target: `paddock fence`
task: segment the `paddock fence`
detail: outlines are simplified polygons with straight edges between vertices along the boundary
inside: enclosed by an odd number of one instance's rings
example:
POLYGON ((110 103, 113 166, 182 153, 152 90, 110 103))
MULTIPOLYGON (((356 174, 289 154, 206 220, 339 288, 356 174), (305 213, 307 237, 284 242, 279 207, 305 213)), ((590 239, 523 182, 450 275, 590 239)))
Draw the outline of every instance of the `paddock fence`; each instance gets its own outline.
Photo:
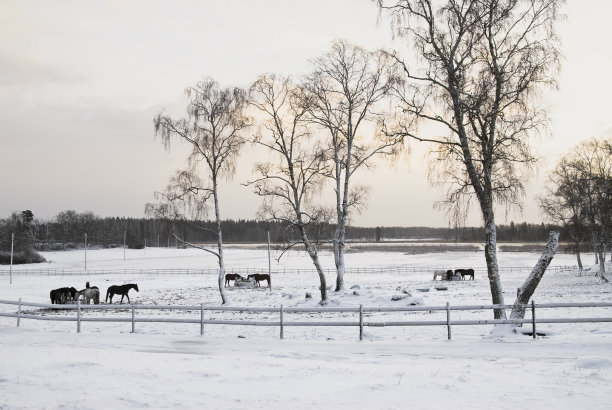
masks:
POLYGON ((20 299, 19 301, 0 300, 0 305, 18 306, 16 313, 0 312, 0 317, 16 318, 16 324, 19 328, 22 319, 76 322, 76 332, 81 333, 81 327, 84 322, 98 322, 131 323, 131 332, 135 333, 136 323, 159 323, 200 324, 200 334, 204 335, 205 326, 214 325, 261 326, 278 327, 280 339, 284 339, 284 328, 289 327, 354 327, 359 329, 359 340, 363 339, 364 327, 438 326, 446 328, 448 340, 451 340, 452 326, 470 326, 507 324, 518 325, 530 325, 531 330, 522 331, 535 339, 538 335, 537 328, 538 324, 579 323, 599 323, 612 322, 612 303, 599 302, 541 303, 537 304, 533 301, 523 306, 526 312, 530 312, 530 317, 522 319, 483 319, 461 320, 453 319, 453 312, 464 311, 489 311, 495 309, 512 309, 513 305, 452 305, 448 302, 443 306, 366 307, 362 305, 351 307, 270 307, 232 307, 196 305, 191 306, 171 305, 84 305, 79 301, 75 304, 59 305, 25 302, 20 299), (601 316, 591 317, 542 318, 535 313, 547 309, 559 309, 561 308, 597 308, 601 316), (430 315, 436 312, 444 312, 446 317, 442 320, 394 320, 390 321, 372 320, 374 315, 392 312, 424 312, 430 315), (351 320, 293 320, 286 320, 285 314, 299 314, 348 313, 356 317, 351 320), (166 317, 159 316, 145 317, 139 314, 148 310, 165 310, 175 312, 189 312, 193 315, 188 318, 166 317), (205 318, 205 312, 234 312, 238 319, 215 319, 205 318), (246 320, 241 316, 246 313, 266 313, 275 316, 266 320, 246 320), (100 317, 100 312, 120 310, 128 316, 100 317), (43 311, 73 311, 74 315, 42 315, 43 311), (24 307, 42 308, 35 311, 24 311, 24 307))
MULTIPOLYGON (((220 269, 216 268, 188 269, 184 268, 172 268, 170 269, 12 269, 11 276, 66 276, 89 275, 122 275, 126 276, 133 275, 218 275, 220 269)), ((431 273, 436 270, 447 270, 447 267, 411 266, 399 266, 379 266, 345 267, 345 274, 400 274, 411 275, 427 273, 431 273)), ((277 275, 317 275, 315 268, 284 268, 282 269, 273 269, 270 274, 277 275)), ((258 273, 268 273, 268 268, 226 268, 224 273, 246 275, 258 273)), ((576 266, 558 265, 548 267, 547 272, 557 273, 566 271, 577 270, 576 266)), ((499 267, 500 273, 515 272, 530 272, 532 267, 499 267)), ((483 268, 474 268, 475 273, 486 276, 487 270, 483 268)), ((336 274, 336 269, 324 269, 325 274, 336 274)), ((9 276, 9 270, 0 270, 0 276, 9 276)))

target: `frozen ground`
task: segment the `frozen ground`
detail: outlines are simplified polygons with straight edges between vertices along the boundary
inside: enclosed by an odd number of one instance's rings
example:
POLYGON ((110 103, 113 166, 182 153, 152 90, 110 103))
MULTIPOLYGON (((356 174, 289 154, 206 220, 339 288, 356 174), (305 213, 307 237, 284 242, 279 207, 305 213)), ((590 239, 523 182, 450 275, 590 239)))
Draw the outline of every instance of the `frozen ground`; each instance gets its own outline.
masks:
MULTIPOLYGON (((525 407, 544 409, 609 409, 612 402, 612 323, 540 326, 549 336, 536 339, 503 331, 493 332, 490 326, 454 326, 452 341, 448 341, 445 327, 366 328, 365 339, 359 342, 357 328, 311 327, 285 328, 285 339, 280 341, 276 327, 207 326, 202 337, 197 324, 137 323, 133 335, 129 323, 84 322, 79 335, 73 322, 23 320, 17 329, 15 319, 0 318, 0 409, 101 408, 307 409, 315 408, 392 409, 418 408, 435 409, 513 409, 525 407)), ((0 277, 0 299, 47 303, 49 290, 67 285, 82 288, 87 280, 105 292, 108 285, 137 282, 141 292, 129 293, 136 304, 218 305, 220 301, 214 275, 146 275, 129 269, 214 268, 215 260, 198 250, 147 249, 138 251, 122 249, 87 251, 87 270, 120 270, 124 272, 68 275, 19 275, 29 269, 81 269, 85 260, 83 251, 45 253, 48 264, 15 267, 12 286, 4 268, 0 277)), ((447 291, 437 291, 427 267, 485 267, 482 253, 446 253, 431 255, 408 255, 390 252, 366 252, 347 255, 348 267, 377 266, 383 273, 346 275, 347 291, 330 294, 332 306, 395 306, 417 303, 423 306, 490 304, 487 279, 477 273, 476 281, 446 282, 447 291), (414 274, 385 273, 385 268, 398 265, 420 267, 414 274), (390 299, 397 294, 411 295, 399 302, 390 299)), ((227 293, 232 306, 317 306, 317 277, 304 272, 297 274, 278 274, 273 277, 273 290, 228 288, 227 293), (306 292, 312 292, 314 299, 305 299, 306 292)), ((547 274, 533 298, 538 302, 575 302, 611 301, 612 286, 590 275, 580 276, 572 270, 547 274)), ((228 268, 268 268, 266 250, 231 248, 226 253, 228 268)), ((505 271, 502 278, 507 303, 511 303, 528 271, 505 271)), ((500 253, 501 267, 532 267, 539 255, 526 253, 500 253)), ((310 267, 305 253, 295 252, 272 266, 273 270, 310 267)), ((538 317, 581 316, 610 316, 611 310, 577 310, 540 312, 538 317)), ((405 314, 372 314, 367 320, 381 321, 405 318, 405 314)), ((408 320, 442 319, 435 313, 414 312, 408 320)), ((557 255, 552 265, 574 265, 572 255, 557 255)), ((490 313, 456 312, 457 318, 474 317, 490 318, 490 313)), ((44 315, 70 315, 31 307, 28 312, 44 315)), ((176 311, 155 311, 146 315, 180 316, 176 311)), ((249 318, 256 320, 275 319, 262 313, 249 318)), ((323 263, 331 269, 331 255, 325 254, 323 263)), ((14 306, 0 305, 2 311, 16 311, 14 306)), ((129 310, 110 314, 129 317, 129 310)), ((344 314, 342 320, 354 320, 354 314, 344 314)), ((104 315, 108 312, 92 311, 86 315, 104 315)), ((285 320, 305 320, 288 314, 285 320)), ((237 319, 239 313, 226 315, 237 319)))

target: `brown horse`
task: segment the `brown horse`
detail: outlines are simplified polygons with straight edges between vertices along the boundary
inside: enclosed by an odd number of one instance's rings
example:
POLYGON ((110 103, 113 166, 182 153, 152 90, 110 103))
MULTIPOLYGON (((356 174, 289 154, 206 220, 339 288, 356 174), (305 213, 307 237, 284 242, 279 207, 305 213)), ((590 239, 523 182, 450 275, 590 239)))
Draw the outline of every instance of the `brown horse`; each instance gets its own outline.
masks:
POLYGON ((234 281, 238 279, 244 279, 241 275, 237 274, 226 274, 225 277, 225 287, 229 286, 230 281, 234 281))
POLYGON ((270 275, 268 274, 252 274, 247 276, 247 279, 249 279, 253 278, 255 281, 256 286, 260 286, 260 281, 265 280, 267 281, 268 285, 267 287, 271 287, 270 279, 270 275))

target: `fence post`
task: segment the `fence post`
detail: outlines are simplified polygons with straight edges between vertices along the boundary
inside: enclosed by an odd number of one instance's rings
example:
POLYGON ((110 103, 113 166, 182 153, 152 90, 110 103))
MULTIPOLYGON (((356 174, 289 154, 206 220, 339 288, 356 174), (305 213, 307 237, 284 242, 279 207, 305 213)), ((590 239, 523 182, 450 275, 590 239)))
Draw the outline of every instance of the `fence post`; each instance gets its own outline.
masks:
POLYGON ((204 333, 204 303, 201 303, 201 315, 200 330, 200 334, 203 335, 204 333))
POLYGON ((448 340, 451 340, 451 330, 450 311, 450 303, 448 302, 446 303, 447 319, 448 338, 448 340))
POLYGON ((77 299, 77 333, 80 333, 81 331, 81 303, 80 299, 77 299))
POLYGON ((537 338, 536 337, 536 322, 535 307, 535 303, 533 299, 532 302, 532 327, 533 339, 537 338))
POLYGON ((18 310, 17 319, 17 327, 20 327, 20 319, 22 303, 22 299, 20 297, 19 300, 18 310))
POLYGON ((364 305, 360 304, 359 319, 359 327, 360 325, 359 338, 361 340, 363 340, 363 306, 364 305))
POLYGON ((135 331, 135 306, 133 302, 132 305, 132 328, 131 333, 134 333, 135 331))
POLYGON ((280 339, 284 339, 284 317, 283 310, 283 306, 281 303, 280 308, 280 339))

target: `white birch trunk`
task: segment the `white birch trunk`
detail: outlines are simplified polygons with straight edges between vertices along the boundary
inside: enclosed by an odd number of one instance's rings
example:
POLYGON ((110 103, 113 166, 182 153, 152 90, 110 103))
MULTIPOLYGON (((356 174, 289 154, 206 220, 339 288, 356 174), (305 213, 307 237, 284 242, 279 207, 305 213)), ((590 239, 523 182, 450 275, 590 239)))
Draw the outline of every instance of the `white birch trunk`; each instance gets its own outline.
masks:
POLYGON ((222 305, 227 303, 224 286, 225 267, 224 263, 222 231, 220 214, 216 176, 213 176, 213 195, 214 199, 215 213, 217 229, 217 235, 218 239, 217 243, 218 249, 218 260, 219 266, 218 285, 222 301, 222 305))
MULTIPOLYGON (((492 212, 491 212, 485 226, 486 237, 485 246, 485 257, 489 282, 492 296, 492 303, 496 305, 503 305, 504 301, 503 292, 499 272, 499 268, 497 259, 496 240, 496 227, 492 212)), ((506 313, 504 309, 494 309, 494 319, 506 319, 506 313)))

